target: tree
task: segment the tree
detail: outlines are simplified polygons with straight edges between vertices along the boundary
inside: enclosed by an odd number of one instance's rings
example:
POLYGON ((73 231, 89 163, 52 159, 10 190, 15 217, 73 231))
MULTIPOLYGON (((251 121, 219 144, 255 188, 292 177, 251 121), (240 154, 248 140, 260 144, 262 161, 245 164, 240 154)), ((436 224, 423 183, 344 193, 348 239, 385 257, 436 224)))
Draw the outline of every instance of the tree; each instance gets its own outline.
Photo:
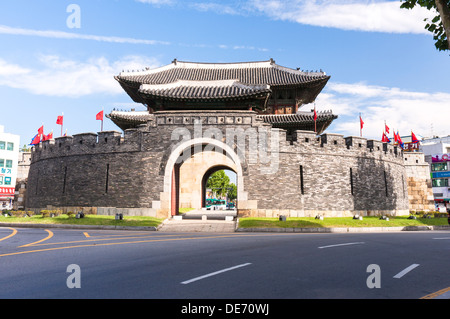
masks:
POLYGON ((426 29, 434 34, 433 38, 436 42, 435 43, 436 48, 440 51, 445 50, 450 50, 450 0, 400 0, 403 2, 399 8, 413 9, 416 5, 427 8, 428 10, 435 9, 438 13, 430 22, 428 18, 423 21, 427 21, 425 28, 426 29))
POLYGON ((227 197, 229 201, 232 201, 236 199, 237 197, 237 187, 234 183, 230 183, 227 192, 227 197))
POLYGON ((214 196, 224 196, 227 192, 227 188, 229 187, 230 181, 229 177, 225 174, 224 170, 219 170, 210 175, 208 179, 206 184, 206 188, 210 188, 211 189, 214 196))

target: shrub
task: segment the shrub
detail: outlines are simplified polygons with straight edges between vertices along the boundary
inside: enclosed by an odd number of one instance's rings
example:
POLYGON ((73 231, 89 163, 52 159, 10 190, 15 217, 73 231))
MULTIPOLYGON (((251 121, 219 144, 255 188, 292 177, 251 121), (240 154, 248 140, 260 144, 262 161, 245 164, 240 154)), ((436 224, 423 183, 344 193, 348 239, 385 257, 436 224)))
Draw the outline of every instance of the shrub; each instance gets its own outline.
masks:
POLYGON ((40 213, 41 214, 43 218, 45 218, 50 216, 50 211, 48 210, 41 210, 40 213))

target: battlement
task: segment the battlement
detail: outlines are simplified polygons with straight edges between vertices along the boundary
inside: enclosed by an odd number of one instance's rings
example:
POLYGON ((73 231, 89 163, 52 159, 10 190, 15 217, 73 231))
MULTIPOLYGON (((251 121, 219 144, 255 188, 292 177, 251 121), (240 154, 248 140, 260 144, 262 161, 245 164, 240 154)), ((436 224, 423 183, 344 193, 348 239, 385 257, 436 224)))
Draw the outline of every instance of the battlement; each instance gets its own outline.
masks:
MULTIPOLYGON (((220 133, 212 136, 225 142, 229 132, 239 132, 244 134, 246 138, 246 148, 250 143, 249 138, 261 138, 260 131, 268 134, 267 141, 271 138, 277 138, 280 147, 272 150, 273 144, 266 143, 269 152, 278 151, 292 153, 302 153, 309 152, 313 154, 330 153, 328 155, 376 157, 399 161, 403 161, 402 152, 395 146, 375 140, 367 140, 366 138, 353 136, 345 137, 341 134, 327 133, 320 135, 310 131, 296 130, 288 135, 286 129, 272 128, 267 124, 257 120, 253 114, 244 114, 250 112, 243 112, 232 117, 215 114, 215 118, 211 120, 211 116, 198 117, 194 114, 189 118, 181 116, 178 118, 169 112, 162 112, 151 125, 145 124, 136 128, 124 130, 123 136, 119 131, 104 131, 96 133, 91 132, 76 134, 69 136, 60 137, 40 143, 32 148, 32 163, 41 159, 71 156, 129 152, 150 151, 159 152, 170 147, 179 142, 180 136, 172 134, 179 128, 185 129, 191 134, 190 138, 198 137, 199 131, 195 132, 197 124, 201 124, 201 134, 211 138, 211 128, 220 133)), ((239 134, 232 135, 232 138, 237 139, 239 134)))

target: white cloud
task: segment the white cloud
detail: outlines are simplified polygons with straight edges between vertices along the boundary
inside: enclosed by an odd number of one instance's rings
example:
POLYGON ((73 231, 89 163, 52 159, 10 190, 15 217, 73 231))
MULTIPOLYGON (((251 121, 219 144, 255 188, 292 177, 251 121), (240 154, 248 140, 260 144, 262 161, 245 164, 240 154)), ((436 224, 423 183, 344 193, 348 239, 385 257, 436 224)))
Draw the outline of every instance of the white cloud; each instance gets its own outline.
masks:
POLYGON ((218 3, 206 2, 208 3, 194 3, 190 4, 191 7, 199 11, 212 11, 218 14, 238 15, 242 13, 242 11, 239 11, 238 8, 233 8, 232 6, 220 4, 218 3))
POLYGON ((317 110, 331 109, 340 117, 333 123, 333 131, 347 136, 359 136, 359 112, 364 120, 363 136, 368 138, 381 139, 385 120, 390 129, 398 130, 401 135, 409 135, 412 129, 417 136, 428 136, 432 134, 445 135, 448 130, 448 120, 450 116, 450 93, 434 92, 433 93, 410 91, 394 88, 357 83, 350 84, 329 82, 327 86, 316 100, 317 110))
POLYGON ((257 10, 274 19, 296 22, 302 24, 324 27, 329 27, 347 30, 353 30, 377 32, 400 33, 430 33, 424 29, 423 18, 434 17, 434 13, 423 8, 414 8, 413 10, 401 9, 399 1, 336 0, 332 1, 316 0, 250 0, 251 5, 257 10))
POLYGON ((123 90, 113 77, 118 74, 123 70, 141 69, 145 67, 155 68, 161 65, 155 58, 146 58, 138 56, 128 56, 116 61, 111 62, 103 57, 89 59, 88 61, 83 62, 65 59, 54 55, 46 55, 40 57, 36 68, 32 69, 19 66, 0 59, 0 85, 24 90, 38 95, 76 97, 93 94, 123 94, 123 90))
POLYGON ((400 8, 401 1, 377 0, 262 0, 230 1, 225 4, 218 2, 207 2, 197 1, 189 2, 173 0, 136 0, 145 3, 149 3, 156 6, 176 4, 204 12, 213 12, 217 14, 243 15, 262 14, 274 19, 294 22, 302 24, 323 27, 328 27, 346 30, 353 30, 373 32, 400 33, 429 34, 424 28, 424 19, 434 17, 437 12, 420 7, 409 10, 400 8))
POLYGON ((126 37, 106 36, 91 35, 81 34, 69 32, 50 30, 36 30, 23 28, 19 28, 2 25, 0 25, 0 34, 16 35, 29 36, 35 36, 49 38, 65 39, 84 40, 88 40, 104 42, 117 43, 139 44, 154 45, 169 45, 170 43, 165 41, 161 41, 142 39, 130 38, 126 37))
POLYGON ((172 5, 177 1, 173 0, 135 0, 142 3, 145 3, 157 6, 166 5, 172 5))

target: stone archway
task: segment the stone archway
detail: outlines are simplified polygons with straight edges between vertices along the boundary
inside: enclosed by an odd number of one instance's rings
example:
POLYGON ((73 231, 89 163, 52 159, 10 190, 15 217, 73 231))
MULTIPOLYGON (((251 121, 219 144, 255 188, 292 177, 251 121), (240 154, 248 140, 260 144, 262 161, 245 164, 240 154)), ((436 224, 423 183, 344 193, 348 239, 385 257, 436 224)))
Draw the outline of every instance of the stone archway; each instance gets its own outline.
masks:
POLYGON ((207 170, 204 174, 201 182, 202 192, 202 200, 201 198, 202 207, 206 207, 206 186, 208 178, 214 173, 221 170, 228 170, 233 172, 236 173, 235 170, 227 166, 221 165, 216 165, 218 166, 213 166, 207 170))
POLYGON ((160 197, 160 203, 161 211, 167 212, 168 216, 175 214, 178 208, 188 205, 188 203, 196 208, 201 208, 202 204, 202 180, 206 172, 212 168, 218 166, 225 167, 232 170, 236 173, 237 195, 237 209, 247 206, 247 194, 244 189, 242 164, 239 157, 230 146, 220 141, 210 138, 196 138, 182 142, 175 147, 171 153, 167 161, 164 172, 164 190, 160 197))

